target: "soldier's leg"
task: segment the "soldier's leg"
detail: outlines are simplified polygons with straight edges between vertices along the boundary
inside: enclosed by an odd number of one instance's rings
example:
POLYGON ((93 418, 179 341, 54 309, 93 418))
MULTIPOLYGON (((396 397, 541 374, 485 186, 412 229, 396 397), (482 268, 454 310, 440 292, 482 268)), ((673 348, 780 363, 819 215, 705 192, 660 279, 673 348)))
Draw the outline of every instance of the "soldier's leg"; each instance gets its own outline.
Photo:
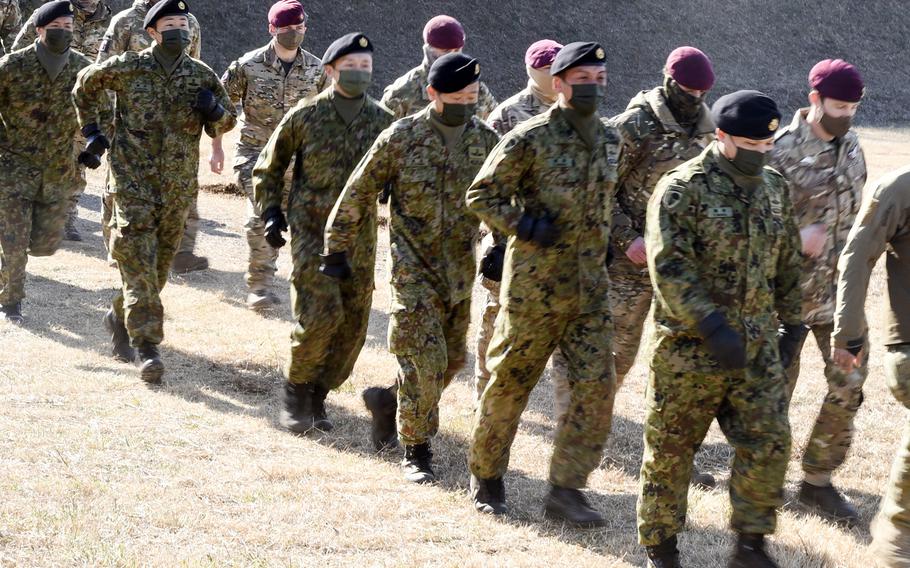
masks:
POLYGON ((640 477, 640 491, 637 504, 638 541, 645 546, 655 546, 682 531, 685 525, 688 490, 694 464, 694 455, 707 433, 726 391, 726 379, 721 376, 681 370, 668 365, 667 360, 697 360, 692 353, 675 351, 655 355, 652 359, 646 396, 647 410, 644 427, 644 451, 640 477))
MULTIPOLYGON (((252 185, 252 169, 255 163, 255 158, 235 167, 237 183, 244 192, 247 200, 247 218, 245 229, 249 250, 246 282, 251 295, 263 298, 258 302, 270 305, 275 303, 267 295, 277 269, 278 251, 272 247, 266 242, 264 234, 264 223, 261 219, 261 212, 255 202, 252 185)), ((251 298, 251 307, 257 301, 251 298)))
POLYGON ((372 304, 372 289, 345 289, 343 284, 342 293, 342 318, 333 338, 333 346, 329 351, 324 367, 325 371, 321 380, 323 388, 328 391, 336 389, 346 382, 350 376, 366 340, 370 313, 372 304))
POLYGON ((558 346, 551 358, 550 376, 554 389, 554 419, 558 422, 562 420, 568 409, 572 395, 569 378, 568 361, 558 346))
MULTIPOLYGON (((308 257, 303 258, 295 257, 292 278, 291 298, 294 315, 297 321, 291 333, 291 355, 288 371, 288 382, 295 384, 308 384, 321 383, 326 372, 331 373, 326 364, 330 352, 337 348, 336 335, 344 318, 341 294, 338 284, 332 279, 323 275, 318 272, 318 258, 308 257)), ((326 385, 326 391, 334 387, 326 385)))
POLYGON ((32 226, 29 244, 29 256, 49 256, 54 254, 58 249, 64 236, 64 227, 70 211, 71 200, 61 200, 49 203, 43 203, 35 202, 33 208, 32 226))
POLYGON ((25 287, 27 256, 29 241, 32 230, 32 201, 18 198, 5 198, 0 201, 0 306, 14 306, 23 300, 25 296, 25 287))
POLYGON ((196 244, 199 222, 199 218, 197 201, 197 197, 194 197, 190 206, 186 220, 182 239, 179 246, 178 253, 193 253, 196 244))
POLYGON ((447 364, 444 376, 443 388, 446 388, 457 374, 464 366, 467 356, 467 332, 470 324, 471 314, 471 302, 470 298, 448 307, 446 321, 444 327, 444 335, 447 354, 447 364))
POLYGON ((209 264, 207 258, 194 254, 199 224, 198 202, 198 193, 193 196, 188 208, 185 223, 181 230, 182 237, 175 254, 173 256, 173 262, 169 264, 171 270, 178 274, 184 274, 195 271, 208 269, 209 264))
POLYGON ((481 313, 481 320, 477 334, 476 356, 474 381, 475 395, 475 406, 479 401, 490 378, 490 373, 487 363, 487 351, 493 335, 495 320, 500 308, 499 299, 500 283, 492 281, 486 278, 480 277, 480 282, 486 290, 485 294, 486 298, 481 313))
POLYGON ((102 195, 102 216, 101 227, 103 244, 107 252, 109 265, 114 263, 111 253, 111 246, 112 232, 115 222, 113 218, 113 207, 114 195, 108 192, 106 187, 102 195))
POLYGON ((792 397, 793 393, 796 387, 800 372, 801 366, 801 354, 809 334, 805 334, 794 352, 793 359, 790 365, 785 371, 787 382, 787 390, 788 404, 792 397))
POLYGON ((649 312, 653 294, 650 281, 639 274, 633 275, 617 274, 616 278, 611 278, 610 301, 614 325, 614 333, 613 348, 616 371, 617 390, 621 387, 625 377, 633 366, 641 344, 644 325, 649 312))
POLYGON ((521 414, 527 405, 530 393, 539 380, 549 358, 563 334, 566 324, 565 319, 559 314, 516 313, 501 309, 496 321, 494 334, 488 353, 488 363, 492 371, 492 377, 483 394, 476 414, 471 444, 469 451, 469 466, 472 474, 481 479, 501 478, 507 472, 510 448, 516 434, 521 414))
MULTIPOLYGON (((74 188, 75 192, 69 204, 64 230, 64 239, 71 241, 82 241, 82 238, 76 226, 76 222, 78 218, 78 200, 85 190, 87 185, 84 168, 79 167, 79 175, 74 188)), ((77 146, 74 155, 74 160, 78 159, 78 152, 82 149, 77 146)))

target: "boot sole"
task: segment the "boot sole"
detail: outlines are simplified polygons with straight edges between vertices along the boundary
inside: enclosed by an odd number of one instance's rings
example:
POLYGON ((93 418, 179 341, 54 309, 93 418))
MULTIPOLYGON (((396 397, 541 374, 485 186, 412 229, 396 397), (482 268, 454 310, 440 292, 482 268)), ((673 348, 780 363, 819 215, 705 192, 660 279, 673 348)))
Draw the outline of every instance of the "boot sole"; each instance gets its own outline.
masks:
POLYGON ((504 516, 508 514, 508 507, 504 504, 493 505, 488 503, 481 503, 475 502, 474 504, 475 510, 483 514, 494 516, 504 516))
POLYGON ((144 382, 152 384, 160 384, 165 370, 163 364, 159 362, 159 363, 150 365, 147 367, 140 370, 140 377, 144 382))
POLYGON ((574 521, 562 515, 562 514, 553 512, 547 508, 544 510, 544 518, 552 522, 563 523, 574 528, 583 529, 596 529, 606 526, 606 520, 604 519, 585 521, 574 521))

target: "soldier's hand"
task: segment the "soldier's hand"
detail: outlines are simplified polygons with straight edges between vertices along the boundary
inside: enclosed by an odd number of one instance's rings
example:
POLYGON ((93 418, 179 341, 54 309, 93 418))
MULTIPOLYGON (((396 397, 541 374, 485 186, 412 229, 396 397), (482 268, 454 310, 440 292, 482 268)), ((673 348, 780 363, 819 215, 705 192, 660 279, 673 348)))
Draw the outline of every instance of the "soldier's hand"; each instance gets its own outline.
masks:
POLYGON ((813 258, 819 257, 822 253, 827 240, 827 232, 826 227, 822 224, 812 224, 800 230, 800 235, 802 243, 802 251, 804 255, 813 258))
POLYGON ((281 234, 287 230, 288 226, 285 217, 281 210, 280 206, 272 206, 263 213, 261 218, 265 224, 265 238, 268 244, 274 248, 279 249, 285 245, 286 241, 281 234))
POLYGON ((110 147, 110 143, 101 131, 97 124, 91 123, 83 127, 81 131, 87 142, 84 150, 78 155, 78 162, 82 165, 90 169, 97 169, 101 164, 101 158, 110 147))
POLYGON ((856 355, 843 348, 835 348, 833 354, 833 360, 837 366, 841 369, 843 373, 848 374, 861 365, 862 352, 856 355))
POLYGON ((780 358, 784 369, 788 369, 791 365, 798 354, 799 349, 803 342, 809 330, 808 327, 802 324, 782 324, 779 330, 778 337, 778 342, 780 358))
POLYGON ((214 122, 220 119, 224 113, 224 109, 221 105, 212 91, 208 89, 202 89, 197 92, 196 99, 192 109, 200 113, 205 122, 214 122))
POLYGON ((210 169, 213 173, 220 174, 223 172, 225 156, 222 148, 213 148, 211 157, 209 161, 210 169))
POLYGON ((92 153, 86 151, 82 151, 78 156, 78 163, 85 167, 89 169, 96 169, 101 166, 101 161, 100 157, 92 153))
POLYGON ((352 270, 347 259, 346 252, 342 251, 328 254, 321 254, 322 261, 319 267, 319 272, 326 276, 340 280, 346 280, 352 277, 352 270))
POLYGON ((630 244, 625 253, 631 262, 638 266, 645 266, 647 263, 647 259, 645 242, 643 237, 638 237, 630 244))
POLYGON ((502 280, 505 252, 505 245, 501 243, 488 247, 484 254, 480 264, 480 272, 485 278, 498 283, 502 280))
POLYGON ((722 313, 718 311, 712 313, 699 323, 698 330, 705 342, 706 347, 720 367, 727 370, 740 370, 745 368, 747 360, 745 341, 739 333, 730 327, 722 313))
POLYGON ((541 217, 536 217, 531 213, 526 211, 523 215, 518 224, 517 237, 520 240, 533 242, 545 249, 554 246, 559 239, 560 235, 559 227, 555 223, 557 216, 546 214, 541 217))

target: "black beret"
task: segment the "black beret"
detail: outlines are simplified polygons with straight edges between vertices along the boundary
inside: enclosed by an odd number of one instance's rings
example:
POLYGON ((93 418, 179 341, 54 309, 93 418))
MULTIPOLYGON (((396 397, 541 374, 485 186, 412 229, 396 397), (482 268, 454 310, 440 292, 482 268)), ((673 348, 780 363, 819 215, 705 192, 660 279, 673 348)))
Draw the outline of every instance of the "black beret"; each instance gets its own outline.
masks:
POLYGON ((742 90, 723 96, 716 101, 712 108, 712 117, 717 127, 728 134, 757 140, 761 140, 773 137, 778 129, 782 115, 773 99, 763 93, 752 90, 742 90))
POLYGON ((595 65, 604 66, 606 65, 604 48, 599 44, 595 42, 573 42, 562 48, 552 63, 550 71, 551 75, 557 75, 572 68, 585 65, 595 65))
POLYGON ((355 32, 343 36, 337 39, 328 47, 323 56, 322 61, 323 64, 330 64, 343 56, 355 53, 373 52, 373 46, 369 39, 363 34, 359 32, 355 32))
POLYGON ((149 9, 142 26, 145 28, 154 28, 157 21, 165 17, 172 16, 186 16, 189 12, 189 7, 185 0, 160 0, 149 9))
POLYGON ((34 11, 33 21, 36 27, 44 27, 49 24, 54 20, 60 17, 74 17, 74 12, 71 3, 67 0, 58 0, 45 3, 34 11))
POLYGON ((479 80, 481 72, 480 64, 477 59, 460 52, 453 52, 445 55, 436 60, 431 67, 428 74, 429 84, 440 93, 454 93, 479 80))

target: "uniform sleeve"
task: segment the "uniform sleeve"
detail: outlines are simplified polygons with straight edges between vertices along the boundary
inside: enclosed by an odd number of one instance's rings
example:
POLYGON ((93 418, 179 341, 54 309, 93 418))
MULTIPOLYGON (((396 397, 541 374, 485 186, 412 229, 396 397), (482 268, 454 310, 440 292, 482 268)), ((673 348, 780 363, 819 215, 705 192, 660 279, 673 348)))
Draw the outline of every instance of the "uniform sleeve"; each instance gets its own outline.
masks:
POLYGON ((785 236, 779 247, 775 279, 775 308, 781 322, 785 324, 796 325, 801 322, 802 314, 802 294, 799 285, 802 275, 801 239, 792 206, 786 198, 785 188, 783 201, 782 215, 785 225, 785 236))
POLYGON ((688 327, 695 329, 699 323, 718 308, 705 292, 695 252, 695 243, 697 232, 695 195, 697 189, 692 182, 684 183, 681 179, 663 178, 652 195, 648 204, 645 233, 648 268, 656 299, 664 304, 668 314, 688 327))
POLYGON ((626 251, 633 241, 643 236, 636 231, 632 215, 625 207, 626 200, 624 199, 623 192, 631 190, 640 190, 640 188, 631 188, 627 184, 629 174, 640 159, 640 153, 641 141, 636 139, 625 124, 617 124, 611 121, 607 124, 613 125, 620 135, 620 152, 618 162, 616 192, 613 203, 611 239, 616 249, 621 252, 626 251))
POLYGON ((396 155, 396 146, 392 140, 393 126, 380 135, 349 177, 328 219, 325 231, 325 254, 350 251, 364 221, 368 218, 372 208, 377 207, 376 202, 386 185, 393 181, 395 168, 399 165, 396 155))
POLYGON ((306 110, 295 110, 286 115, 272 134, 268 142, 261 152, 252 172, 252 179, 254 198, 261 212, 275 206, 281 206, 284 192, 285 175, 295 153, 302 143, 306 127, 306 110))
POLYGON ((1 116, 5 109, 9 108, 11 102, 9 97, 8 86, 10 82, 8 67, 9 65, 9 58, 6 56, 0 58, 0 114, 1 116))
POLYGON ((212 138, 220 136, 233 129, 237 121, 237 113, 236 109, 223 85, 213 71, 207 69, 207 72, 210 77, 209 82, 209 89, 214 93, 225 112, 217 121, 205 123, 204 128, 207 135, 212 138))
POLYGON ((80 127, 92 124, 104 125, 104 116, 110 115, 109 109, 110 101, 107 95, 106 91, 116 92, 121 90, 119 66, 117 64, 120 59, 111 59, 102 64, 92 64, 80 71, 72 92, 73 101, 75 106, 80 127))
POLYGON ((0 39, 7 51, 11 51, 15 40, 15 36, 21 22, 21 16, 18 1, 11 1, 3 8, 2 21, 0 21, 0 39))
POLYGON ((495 98, 485 83, 480 83, 480 89, 478 103, 476 114, 481 120, 486 120, 489 116, 496 108, 498 104, 495 98))
POLYGON ((514 202, 513 197, 518 193, 521 181, 529 168, 528 164, 533 157, 533 151, 528 148, 528 141, 513 131, 500 141, 491 151, 467 192, 466 197, 467 206, 493 230, 506 235, 515 234, 523 212, 514 202))
POLYGON ((221 82, 225 89, 233 105, 241 104, 246 95, 247 87, 247 77, 239 60, 233 62, 224 73, 221 79, 221 82))
POLYGON ((110 23, 106 32, 102 40, 96 60, 96 63, 102 63, 112 57, 123 54, 128 48, 127 26, 123 25, 123 19, 119 16, 115 16, 110 23))
POLYGON ((33 17, 30 17, 20 30, 15 39, 12 46, 11 51, 18 50, 26 47, 33 43, 37 38, 37 34, 34 22, 33 17))
POLYGON ((402 100, 396 95, 397 89, 397 82, 390 85, 385 88, 380 102, 392 112, 395 118, 402 118, 406 112, 402 100))

